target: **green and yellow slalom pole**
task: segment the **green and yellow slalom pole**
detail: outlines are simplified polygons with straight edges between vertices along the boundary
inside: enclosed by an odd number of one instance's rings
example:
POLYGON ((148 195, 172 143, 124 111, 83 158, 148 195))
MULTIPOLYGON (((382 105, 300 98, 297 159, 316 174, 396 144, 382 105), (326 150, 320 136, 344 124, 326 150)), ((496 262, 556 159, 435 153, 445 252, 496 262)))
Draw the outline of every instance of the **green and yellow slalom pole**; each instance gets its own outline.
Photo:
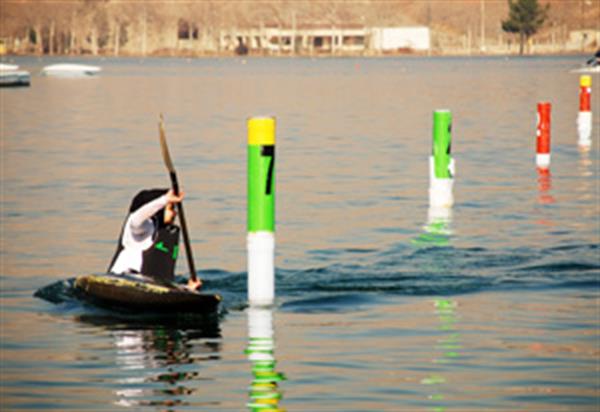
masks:
POLYGON ((448 110, 436 110, 433 114, 433 145, 432 154, 430 158, 430 185, 429 192, 430 208, 448 208, 452 206, 454 202, 453 194, 454 172, 454 160, 451 155, 452 113, 448 110))
POLYGON ((275 221, 275 119, 271 117, 255 117, 249 119, 247 125, 248 129, 247 222, 247 238, 248 300, 251 305, 269 305, 273 303, 275 291, 274 279, 275 221))

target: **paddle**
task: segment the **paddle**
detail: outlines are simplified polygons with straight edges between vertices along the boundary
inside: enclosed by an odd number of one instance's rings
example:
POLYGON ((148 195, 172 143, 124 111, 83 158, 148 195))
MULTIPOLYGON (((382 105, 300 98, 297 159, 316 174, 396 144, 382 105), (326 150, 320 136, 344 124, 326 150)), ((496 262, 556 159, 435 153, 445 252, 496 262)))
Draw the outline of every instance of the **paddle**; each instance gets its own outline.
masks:
MULTIPOLYGON (((163 117, 161 113, 160 117, 159 128, 161 149, 164 162, 169 172, 172 188, 175 195, 179 195, 179 186, 176 172, 171 159, 168 148, 165 135, 163 117)), ((190 274, 190 279, 196 283, 198 280, 196 274, 188 232, 182 202, 179 202, 177 206, 183 234, 183 237, 190 274)), ((202 283, 200 280, 200 286, 202 283)))

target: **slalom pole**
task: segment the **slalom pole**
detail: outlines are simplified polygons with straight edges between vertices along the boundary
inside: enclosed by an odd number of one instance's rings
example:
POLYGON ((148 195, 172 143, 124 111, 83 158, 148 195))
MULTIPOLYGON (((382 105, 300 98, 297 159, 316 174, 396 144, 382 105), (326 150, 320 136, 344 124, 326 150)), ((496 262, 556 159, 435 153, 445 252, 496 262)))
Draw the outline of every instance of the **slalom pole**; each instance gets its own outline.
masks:
POLYGON ((580 100, 579 111, 577 121, 578 132, 579 138, 578 143, 579 147, 585 150, 590 148, 592 143, 591 137, 592 129, 591 91, 592 81, 592 77, 588 75, 584 75, 580 77, 580 89, 579 94, 580 100))
POLYGON ((539 169, 548 169, 550 165, 551 153, 550 147, 551 125, 551 103, 547 102, 540 102, 537 106, 537 129, 536 136, 537 134, 536 145, 536 164, 539 169))
POLYGON ((429 161, 430 167, 430 184, 429 193, 430 207, 451 207, 454 202, 453 194, 454 172, 454 160, 451 155, 452 113, 448 110, 436 110, 433 114, 433 143, 432 154, 429 161))
POLYGON ((248 129, 247 218, 247 254, 248 284, 248 299, 251 305, 269 305, 274 302, 275 290, 274 263, 275 237, 275 123, 274 117, 253 117, 248 120, 247 125, 248 129))

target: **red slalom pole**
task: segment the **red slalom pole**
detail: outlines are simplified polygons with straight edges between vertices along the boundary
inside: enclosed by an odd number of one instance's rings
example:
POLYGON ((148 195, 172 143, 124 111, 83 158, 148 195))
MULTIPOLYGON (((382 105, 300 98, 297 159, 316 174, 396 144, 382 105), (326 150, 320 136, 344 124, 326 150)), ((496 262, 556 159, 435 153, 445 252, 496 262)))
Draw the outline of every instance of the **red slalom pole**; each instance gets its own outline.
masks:
POLYGON ((536 161, 537 167, 541 169, 548 169, 550 165, 550 139, 551 117, 551 104, 548 102, 540 102, 537 106, 537 138, 536 161))

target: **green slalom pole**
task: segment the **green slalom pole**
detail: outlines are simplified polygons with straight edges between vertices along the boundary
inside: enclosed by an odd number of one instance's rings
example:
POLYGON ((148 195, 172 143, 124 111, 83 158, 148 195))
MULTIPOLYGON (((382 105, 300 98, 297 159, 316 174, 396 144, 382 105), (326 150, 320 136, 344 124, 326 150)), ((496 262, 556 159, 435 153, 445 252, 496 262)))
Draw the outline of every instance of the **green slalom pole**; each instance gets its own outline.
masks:
POLYGON ((255 117, 248 120, 248 141, 247 222, 248 282, 248 300, 251 305, 270 305, 274 302, 275 290, 274 258, 275 240, 274 232, 275 228, 275 119, 271 117, 255 117))
POLYGON ((247 226, 248 232, 266 231, 275 232, 275 119, 268 117, 249 118, 248 125, 248 207, 247 226))
POLYGON ((454 176, 454 160, 451 155, 452 129, 452 113, 448 110, 436 110, 433 114, 433 143, 432 154, 430 158, 430 186, 429 190, 430 208, 436 212, 440 208, 448 208, 452 206, 454 202, 453 192, 454 176))
POLYGON ((450 169, 451 159, 451 143, 452 121, 452 113, 448 110, 436 110, 433 115, 433 153, 432 153, 434 160, 434 176, 439 179, 450 179, 453 177, 450 169))

